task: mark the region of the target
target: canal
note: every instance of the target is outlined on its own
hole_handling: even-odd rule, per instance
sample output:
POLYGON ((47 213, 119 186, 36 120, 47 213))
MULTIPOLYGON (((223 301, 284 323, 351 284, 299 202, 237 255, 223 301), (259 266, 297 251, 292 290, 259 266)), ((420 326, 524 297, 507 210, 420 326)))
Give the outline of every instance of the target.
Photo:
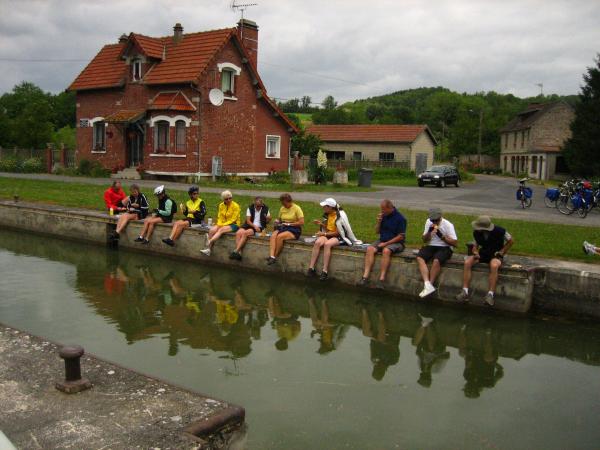
POLYGON ((0 230, 0 322, 59 342, 78 343, 97 356, 243 406, 247 409, 247 449, 351 449, 496 448, 592 449, 600 446, 600 325, 544 318, 517 318, 436 306, 341 289, 337 286, 241 272, 132 253, 112 251, 93 246, 0 230))

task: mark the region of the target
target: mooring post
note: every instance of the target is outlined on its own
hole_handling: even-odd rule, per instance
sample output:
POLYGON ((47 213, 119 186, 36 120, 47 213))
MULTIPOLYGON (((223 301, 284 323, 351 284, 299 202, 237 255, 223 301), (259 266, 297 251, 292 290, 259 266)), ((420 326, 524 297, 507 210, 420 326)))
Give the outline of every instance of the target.
POLYGON ((80 346, 74 345, 72 346, 64 346, 60 348, 59 355, 65 362, 65 381, 56 383, 57 389, 68 394, 76 393, 93 387, 89 380, 81 377, 80 357, 84 354, 84 349, 80 346))

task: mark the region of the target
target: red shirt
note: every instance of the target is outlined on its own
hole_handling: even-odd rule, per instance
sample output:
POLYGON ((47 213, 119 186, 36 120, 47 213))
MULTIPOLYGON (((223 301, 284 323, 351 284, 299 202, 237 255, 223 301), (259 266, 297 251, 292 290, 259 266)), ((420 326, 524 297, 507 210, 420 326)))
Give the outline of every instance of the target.
POLYGON ((122 204, 119 203, 126 198, 126 194, 124 192, 121 187, 116 193, 112 187, 110 187, 105 191, 104 195, 104 199, 107 209, 113 208, 113 210, 117 210, 117 208, 123 208, 122 204))

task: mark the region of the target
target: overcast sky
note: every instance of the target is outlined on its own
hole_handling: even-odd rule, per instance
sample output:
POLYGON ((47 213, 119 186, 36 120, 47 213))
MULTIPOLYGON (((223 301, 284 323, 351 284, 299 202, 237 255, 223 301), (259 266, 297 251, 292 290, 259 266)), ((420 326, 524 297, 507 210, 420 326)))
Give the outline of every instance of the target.
MULTIPOLYGON (((545 93, 574 94, 579 91, 583 73, 600 51, 600 0, 439 1, 375 0, 255 0, 258 5, 248 8, 245 15, 259 24, 259 69, 271 97, 288 98, 309 95, 317 102, 329 94, 342 101, 424 86, 444 86, 460 92, 494 91, 528 97, 540 93, 536 83, 543 83, 545 93)), ((64 90, 104 44, 116 42, 119 35, 133 31, 154 36, 169 35, 175 22, 181 22, 185 33, 234 26, 240 15, 229 8, 230 0, 182 0, 172 1, 112 0, 60 1, 0 0, 0 92, 6 92, 22 80, 31 81, 52 92, 64 90)), ((254 0, 238 0, 239 4, 254 0)))

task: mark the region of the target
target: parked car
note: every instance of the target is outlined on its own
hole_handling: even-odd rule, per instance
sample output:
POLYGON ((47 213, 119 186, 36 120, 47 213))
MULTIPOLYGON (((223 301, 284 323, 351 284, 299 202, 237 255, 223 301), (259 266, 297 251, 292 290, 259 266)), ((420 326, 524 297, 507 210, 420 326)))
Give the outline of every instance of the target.
POLYGON ((418 175, 418 183, 419 187, 423 187, 426 184, 434 184, 440 187, 444 187, 449 184, 453 184, 459 188, 461 180, 460 175, 456 167, 448 165, 436 165, 430 167, 424 172, 418 175))

